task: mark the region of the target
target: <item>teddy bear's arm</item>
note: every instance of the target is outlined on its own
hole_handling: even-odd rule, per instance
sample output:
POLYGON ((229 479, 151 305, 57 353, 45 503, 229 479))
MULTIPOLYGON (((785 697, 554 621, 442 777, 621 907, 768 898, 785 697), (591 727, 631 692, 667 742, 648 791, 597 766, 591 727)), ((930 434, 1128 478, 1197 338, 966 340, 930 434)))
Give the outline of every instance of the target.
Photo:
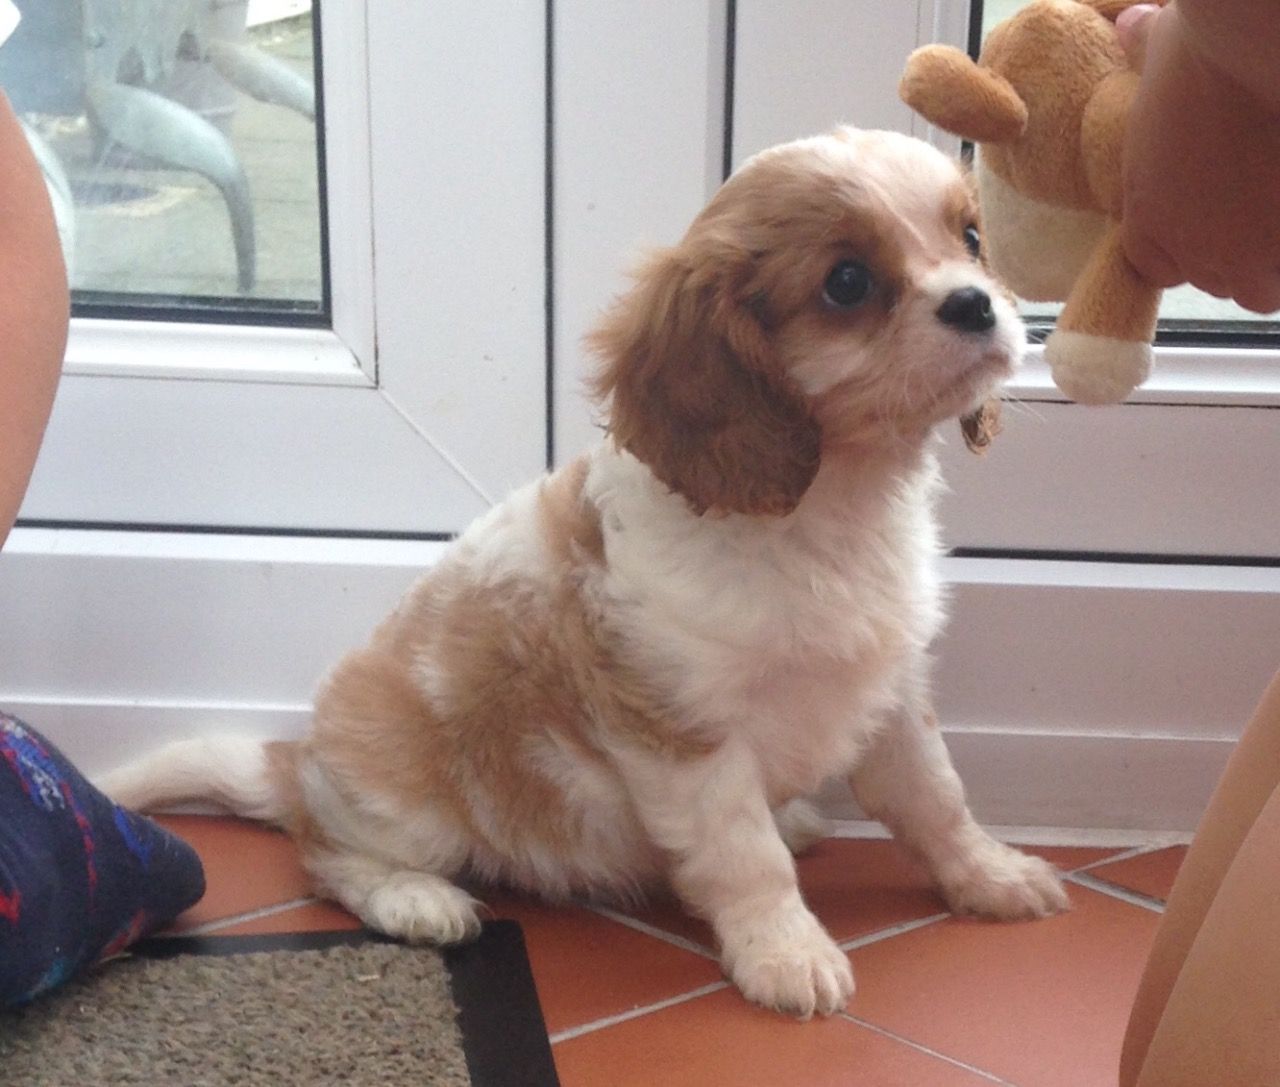
POLYGON ((1154 336, 1161 291, 1139 276, 1124 254, 1118 224, 1114 219, 1074 286, 1044 350, 1056 384, 1074 400, 1089 404, 1119 403, 1149 376, 1153 358, 1151 342, 1154 336))
POLYGON ((957 136, 979 142, 1009 142, 1021 135, 1027 123, 1027 107, 1009 81, 989 69, 981 67, 966 54, 951 46, 929 45, 916 50, 909 59, 898 91, 905 103, 932 123, 957 136))

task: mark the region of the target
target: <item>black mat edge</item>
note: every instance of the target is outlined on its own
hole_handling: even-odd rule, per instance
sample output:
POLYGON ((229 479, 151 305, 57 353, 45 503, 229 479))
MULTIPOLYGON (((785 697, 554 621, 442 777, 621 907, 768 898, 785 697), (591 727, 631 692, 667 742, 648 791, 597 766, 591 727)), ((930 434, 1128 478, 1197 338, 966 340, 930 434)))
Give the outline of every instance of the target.
MULTIPOLYGON (((452 993, 459 1010, 458 1023, 473 1087, 560 1087, 520 924, 511 920, 486 921, 474 942, 439 949, 449 973, 452 993)), ((146 959, 168 959, 183 955, 230 955, 263 952, 321 950, 378 943, 393 944, 400 942, 368 930, 227 936, 211 935, 151 937, 132 946, 127 954, 146 959)))
POLYGON ((559 1087, 559 1081, 521 927, 516 921, 485 922, 479 940, 445 949, 454 999, 460 1010, 458 1019, 473 1087, 559 1087), (494 1007, 501 1008, 502 1029, 486 1029, 486 1018, 492 1028, 494 1007))
POLYGON ((353 947, 373 943, 397 943, 389 937, 367 930, 328 931, 232 935, 152 936, 129 947, 124 954, 147 959, 167 959, 185 955, 208 955, 221 956, 262 952, 324 950, 335 947, 353 947))

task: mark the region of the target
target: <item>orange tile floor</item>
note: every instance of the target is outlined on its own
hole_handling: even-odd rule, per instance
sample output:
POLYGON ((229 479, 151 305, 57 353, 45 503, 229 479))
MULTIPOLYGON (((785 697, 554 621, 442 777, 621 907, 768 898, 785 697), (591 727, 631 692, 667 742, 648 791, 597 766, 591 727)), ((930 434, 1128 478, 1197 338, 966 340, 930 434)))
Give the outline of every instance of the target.
MULTIPOLYGON (((593 906, 549 907, 507 892, 488 896, 493 916, 521 922, 563 1087, 844 1087, 976 1087, 990 1083, 1032 1087, 1111 1087, 1127 1014, 1160 914, 1185 848, 1034 848, 1068 874, 1072 911, 1044 922, 1004 925, 951 918, 919 871, 888 841, 831 838, 797 862, 807 900, 852 959, 859 989, 844 1014, 803 1024, 747 1005, 723 979, 712 954, 709 930, 666 903, 627 915, 593 906)), ((288 839, 270 830, 229 819, 169 815, 160 821, 192 843, 204 859, 209 893, 176 926, 181 930, 227 934, 356 928, 359 922, 339 908, 314 898, 288 839)))

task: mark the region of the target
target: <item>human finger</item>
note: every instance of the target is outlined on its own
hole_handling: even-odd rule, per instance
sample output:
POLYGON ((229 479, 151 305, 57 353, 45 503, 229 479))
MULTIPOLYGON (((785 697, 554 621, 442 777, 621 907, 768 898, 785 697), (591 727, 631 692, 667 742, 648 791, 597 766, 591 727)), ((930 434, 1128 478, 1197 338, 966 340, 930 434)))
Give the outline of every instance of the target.
POLYGON ((1215 298, 1223 300, 1230 299, 1233 293, 1224 276, 1209 272, 1193 272, 1187 276, 1187 281, 1195 288, 1215 298))
POLYGON ((1131 66, 1138 71, 1142 71, 1145 61, 1147 46, 1154 23, 1161 10, 1158 4, 1135 4, 1126 9, 1117 17, 1116 26, 1120 41, 1131 66))
POLYGON ((1132 214, 1126 216, 1122 224, 1122 242, 1129 261, 1147 281, 1158 287, 1165 288, 1176 286, 1186 282, 1188 278, 1178 263, 1149 233, 1135 225, 1132 214))
POLYGON ((1255 277, 1248 284, 1239 286, 1231 292, 1233 299, 1242 308, 1261 315, 1268 315, 1280 312, 1280 268, 1269 275, 1255 277))

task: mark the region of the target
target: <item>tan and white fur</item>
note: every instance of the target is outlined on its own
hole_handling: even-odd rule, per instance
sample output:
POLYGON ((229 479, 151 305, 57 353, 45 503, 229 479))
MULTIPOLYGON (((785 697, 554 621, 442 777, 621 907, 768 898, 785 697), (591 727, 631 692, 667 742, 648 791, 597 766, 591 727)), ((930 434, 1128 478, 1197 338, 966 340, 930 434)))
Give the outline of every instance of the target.
POLYGON ((292 744, 216 738, 175 745, 103 783, 121 801, 148 808, 201 798, 289 830, 316 885, 376 929, 411 940, 453 942, 477 932, 477 902, 452 880, 497 881, 558 899, 576 895, 630 897, 664 883, 715 930, 724 970, 751 1001, 803 1016, 841 1009, 855 987, 849 962, 802 900, 791 852, 823 833, 807 797, 833 775, 847 776, 860 803, 925 864, 953 909, 1004 919, 1044 916, 1067 906, 1059 879, 1047 864, 996 842, 975 824, 928 703, 928 648, 943 620, 934 518, 936 426, 977 410, 1018 361, 1024 333, 1008 299, 965 245, 977 215, 969 186, 951 159, 902 135, 844 129, 761 152, 725 183, 679 244, 652 257, 591 338, 602 364, 596 388, 609 407, 609 437, 593 450, 511 496, 470 527, 413 587, 368 643, 337 664, 317 696, 312 734, 292 744))

